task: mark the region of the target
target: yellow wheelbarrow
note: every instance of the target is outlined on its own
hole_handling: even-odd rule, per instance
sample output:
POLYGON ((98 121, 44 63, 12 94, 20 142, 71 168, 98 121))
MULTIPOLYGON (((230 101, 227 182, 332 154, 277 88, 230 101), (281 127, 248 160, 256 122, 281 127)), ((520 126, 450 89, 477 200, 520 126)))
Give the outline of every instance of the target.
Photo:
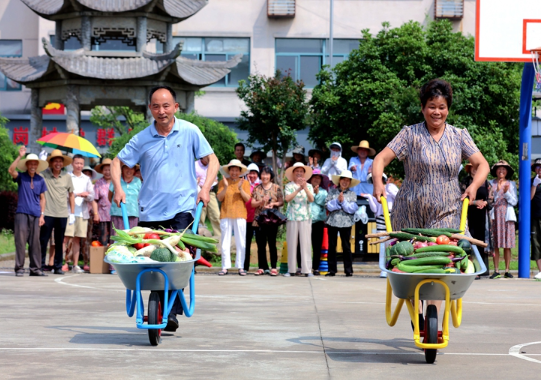
MULTIPOLYGON (((386 305, 385 309, 387 323, 391 326, 395 325, 404 302, 406 303, 414 328, 413 334, 415 345, 425 350, 425 358, 427 363, 434 363, 437 354, 437 350, 447 347, 449 340, 449 314, 451 314, 454 328, 459 328, 462 318, 462 298, 476 277, 486 271, 486 267, 475 245, 472 245, 472 254, 470 258, 475 266, 475 272, 471 274, 453 274, 399 273, 390 271, 384 267, 379 268, 387 273, 386 305), (445 300, 445 306, 442 327, 442 331, 438 331, 438 314, 435 305, 428 305, 425 318, 424 331, 420 331, 417 310, 420 300, 445 300), (392 298, 393 293, 398 299, 394 312, 392 312, 392 298)), ((387 232, 392 231, 386 197, 381 198, 387 232)), ((465 198, 462 208, 460 230, 465 230, 467 212, 469 200, 465 198)))

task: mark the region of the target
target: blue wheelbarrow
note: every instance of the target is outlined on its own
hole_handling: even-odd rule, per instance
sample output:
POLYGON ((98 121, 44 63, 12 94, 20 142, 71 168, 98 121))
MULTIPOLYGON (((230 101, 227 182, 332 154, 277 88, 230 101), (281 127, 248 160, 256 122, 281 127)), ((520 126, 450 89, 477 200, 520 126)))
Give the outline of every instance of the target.
MULTIPOLYGON (((178 262, 136 263, 112 263, 105 259, 106 262, 112 265, 126 288, 126 310, 129 317, 133 316, 136 311, 136 328, 148 330, 149 341, 152 346, 156 346, 160 343, 162 330, 167 326, 168 317, 177 296, 180 301, 186 317, 192 317, 195 307, 194 264, 201 256, 200 248, 196 250, 196 257, 192 260, 178 262), (144 316, 144 304, 142 294, 142 290, 151 290, 148 302, 148 314, 144 316), (188 308, 183 290, 189 283, 190 303, 188 308), (159 291, 164 291, 164 301, 162 306, 159 291), (171 295, 169 300, 169 290, 171 295)), ((196 234, 203 206, 201 201, 196 210, 192 231, 196 234)), ((128 219, 125 204, 121 203, 121 207, 125 229, 129 229, 128 219)))

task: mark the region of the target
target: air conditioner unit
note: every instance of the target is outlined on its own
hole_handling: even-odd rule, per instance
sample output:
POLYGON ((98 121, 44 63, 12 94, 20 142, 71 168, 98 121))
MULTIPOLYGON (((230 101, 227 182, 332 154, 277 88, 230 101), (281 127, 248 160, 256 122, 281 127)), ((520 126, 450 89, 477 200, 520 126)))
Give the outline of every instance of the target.
POLYGON ((464 15, 464 0, 435 0, 435 18, 438 19, 446 18, 447 19, 462 19, 464 15))
POLYGON ((291 18, 295 17, 296 1, 294 0, 267 0, 267 14, 269 18, 291 18))

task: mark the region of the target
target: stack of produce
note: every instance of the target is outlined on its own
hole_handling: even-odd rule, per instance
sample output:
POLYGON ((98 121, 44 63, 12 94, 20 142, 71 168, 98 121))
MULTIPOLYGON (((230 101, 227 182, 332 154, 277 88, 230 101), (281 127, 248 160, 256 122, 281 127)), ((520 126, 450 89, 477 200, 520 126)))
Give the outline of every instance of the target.
POLYGON ((149 228, 139 227, 135 227, 126 231, 115 229, 117 235, 110 237, 116 242, 111 245, 107 251, 107 260, 113 263, 134 263, 157 262, 175 262, 192 260, 197 248, 210 252, 217 252, 216 244, 219 242, 215 239, 196 235, 188 228, 181 232, 170 230, 153 230, 149 228))
MULTIPOLYGON (((463 235, 459 235, 460 230, 446 228, 432 229, 406 228, 399 232, 379 233, 377 237, 388 236, 380 241, 391 241, 387 250, 387 269, 400 273, 423 273, 446 274, 458 274, 465 273, 470 274, 475 272, 474 264, 468 257, 471 253, 471 243, 484 245, 484 243, 463 235)), ((366 237, 376 237, 371 234, 366 237)))

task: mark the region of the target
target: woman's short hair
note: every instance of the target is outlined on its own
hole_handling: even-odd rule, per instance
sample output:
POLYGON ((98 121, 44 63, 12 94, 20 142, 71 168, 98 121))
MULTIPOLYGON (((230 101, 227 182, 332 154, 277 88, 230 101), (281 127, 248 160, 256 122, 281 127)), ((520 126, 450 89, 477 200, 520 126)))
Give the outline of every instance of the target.
POLYGON ((259 178, 261 178, 261 174, 266 173, 270 175, 271 177, 271 181, 275 180, 274 179, 274 174, 272 170, 269 166, 264 166, 264 167, 260 169, 259 174, 259 178))
POLYGON ((427 83, 422 86, 420 92, 420 98, 423 108, 425 107, 428 101, 434 98, 439 96, 443 97, 446 101, 449 109, 451 108, 453 96, 452 92, 452 88, 450 84, 444 80, 440 79, 433 79, 427 83))

